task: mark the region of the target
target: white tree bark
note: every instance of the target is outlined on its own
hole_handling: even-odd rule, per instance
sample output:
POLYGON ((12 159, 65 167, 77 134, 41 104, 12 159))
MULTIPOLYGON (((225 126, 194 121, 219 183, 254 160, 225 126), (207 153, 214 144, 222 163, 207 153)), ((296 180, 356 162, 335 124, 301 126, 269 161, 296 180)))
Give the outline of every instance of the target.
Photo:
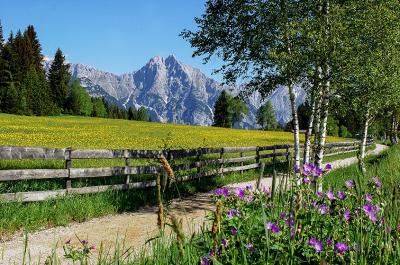
POLYGON ((288 89, 291 106, 293 123, 294 141, 294 165, 296 166, 300 166, 300 142, 299 125, 297 109, 296 102, 296 95, 295 95, 292 82, 290 82, 288 86, 288 89))
POLYGON ((367 108, 364 119, 363 130, 362 134, 362 138, 360 142, 360 145, 358 159, 359 169, 365 177, 366 173, 365 161, 366 147, 367 143, 368 133, 370 118, 370 112, 369 108, 367 108))
POLYGON ((313 95, 311 97, 311 114, 310 114, 308 126, 305 137, 303 161, 304 164, 309 164, 310 162, 310 158, 311 140, 314 123, 314 119, 316 108, 316 100, 313 92, 313 95))
POLYGON ((391 129, 391 133, 390 138, 392 144, 397 144, 398 142, 398 124, 399 124, 396 116, 396 112, 394 111, 392 115, 391 129))

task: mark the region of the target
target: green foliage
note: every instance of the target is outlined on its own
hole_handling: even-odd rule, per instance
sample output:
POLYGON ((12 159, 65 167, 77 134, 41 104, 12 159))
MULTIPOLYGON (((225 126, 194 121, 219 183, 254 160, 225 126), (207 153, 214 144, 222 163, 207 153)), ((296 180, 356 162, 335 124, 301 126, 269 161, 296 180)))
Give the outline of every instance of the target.
POLYGON ((56 104, 59 109, 65 109, 66 100, 68 95, 68 84, 70 80, 71 76, 69 73, 69 64, 65 64, 65 58, 61 50, 57 49, 54 59, 50 67, 48 76, 51 95, 52 99, 56 104))
POLYGON ((229 110, 229 96, 228 94, 224 89, 221 93, 214 106, 214 121, 213 126, 220 127, 230 128, 232 124, 232 121, 231 116, 229 110))
POLYGON ((327 130, 327 134, 331 136, 338 136, 339 134, 339 128, 338 121, 331 116, 328 117, 327 130))
POLYGON ((93 109, 93 105, 90 97, 86 90, 81 86, 79 81, 75 80, 72 85, 71 88, 70 93, 68 97, 67 103, 67 107, 73 114, 78 115, 88 116, 91 115, 93 109))
POLYGON ((91 116, 96 117, 102 117, 104 118, 108 116, 107 111, 104 104, 103 100, 100 98, 92 98, 93 109, 91 115, 91 116))
POLYGON ((275 130, 278 126, 278 122, 277 124, 275 112, 272 105, 270 101, 268 101, 258 109, 257 114, 257 122, 261 127, 264 130, 275 130))

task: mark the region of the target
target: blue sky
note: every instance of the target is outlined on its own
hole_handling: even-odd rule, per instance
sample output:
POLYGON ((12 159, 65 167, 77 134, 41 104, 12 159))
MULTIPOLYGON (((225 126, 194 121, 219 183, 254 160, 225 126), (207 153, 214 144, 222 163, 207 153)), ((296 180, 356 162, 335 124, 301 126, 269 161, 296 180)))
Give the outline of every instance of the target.
MULTIPOLYGON (((188 43, 178 35, 184 29, 195 29, 194 17, 203 14, 205 0, 96 0, 72 0, 64 1, 42 0, 6 0, 0 2, 0 17, 3 27, 4 34, 6 39, 11 29, 14 33, 19 29, 24 30, 28 24, 34 25, 37 31, 41 42, 44 55, 52 57, 59 46, 70 62, 77 62, 93 66, 99 69, 119 74, 137 70, 142 66, 152 57, 157 55, 166 56, 174 53, 178 59, 185 63, 199 68, 210 77, 214 68, 219 66, 217 58, 207 65, 202 64, 201 58, 191 58, 193 50, 188 43)), ((219 76, 213 75, 214 79, 220 80, 219 76)))

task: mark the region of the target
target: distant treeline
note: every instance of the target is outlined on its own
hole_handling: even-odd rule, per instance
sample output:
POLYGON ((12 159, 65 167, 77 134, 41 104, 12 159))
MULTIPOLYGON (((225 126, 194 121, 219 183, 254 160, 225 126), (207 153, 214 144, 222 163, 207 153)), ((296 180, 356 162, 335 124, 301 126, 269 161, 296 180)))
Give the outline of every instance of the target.
POLYGON ((69 72, 70 65, 66 63, 65 58, 61 50, 57 49, 52 63, 47 74, 43 65, 43 56, 40 43, 36 32, 33 25, 29 25, 24 32, 18 31, 15 35, 11 32, 7 40, 4 39, 0 20, 0 112, 24 115, 56 115, 65 114, 135 120, 149 120, 146 108, 135 109, 131 107, 128 111, 102 98, 91 97, 81 85, 78 80, 73 80, 69 72))

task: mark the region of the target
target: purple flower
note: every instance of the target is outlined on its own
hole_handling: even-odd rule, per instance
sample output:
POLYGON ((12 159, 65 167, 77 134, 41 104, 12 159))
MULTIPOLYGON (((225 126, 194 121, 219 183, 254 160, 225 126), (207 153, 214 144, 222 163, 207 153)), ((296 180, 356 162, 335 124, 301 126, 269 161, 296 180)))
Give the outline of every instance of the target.
POLYGON ((271 197, 271 191, 269 187, 265 188, 267 187, 263 187, 263 191, 267 197, 271 197))
POLYGON ((294 168, 294 172, 296 173, 300 173, 301 171, 300 166, 299 165, 295 165, 294 168))
POLYGON ((87 245, 88 243, 88 241, 86 240, 81 240, 81 244, 83 245, 87 245))
POLYGON ((268 222, 267 224, 266 222, 266 226, 265 224, 267 230, 271 230, 271 232, 275 234, 280 232, 280 229, 278 225, 274 224, 275 223, 268 222))
POLYGON ((290 217, 286 219, 285 222, 288 226, 292 227, 294 225, 294 221, 292 217, 290 217))
POLYGON ((225 187, 223 188, 219 188, 214 191, 214 194, 218 196, 222 196, 226 198, 227 197, 229 196, 229 189, 225 187))
POLYGON ((235 193, 235 195, 241 199, 243 199, 245 196, 245 189, 241 188, 236 188, 235 193))
POLYGON ((332 191, 328 191, 326 194, 326 196, 330 201, 331 199, 331 201, 335 199, 334 195, 332 191))
POLYGON ((252 189, 252 185, 248 185, 244 188, 247 190, 251 190, 252 189))
POLYGON ((355 185, 353 180, 351 179, 347 180, 346 179, 345 184, 348 189, 350 189, 354 188, 355 185))
POLYGON ((313 246, 319 241, 315 238, 313 237, 309 239, 308 244, 309 246, 313 246))
POLYGON ((374 185, 378 188, 381 188, 382 185, 378 178, 379 177, 374 177, 373 180, 374 185))
POLYGON ((374 222, 378 220, 376 216, 378 213, 378 207, 373 205, 367 204, 366 203, 363 207, 363 209, 366 214, 369 218, 371 220, 374 222))
POLYGON ((333 239, 329 238, 326 240, 326 245, 331 245, 333 241, 331 240, 333 239))
POLYGON ((346 195, 344 192, 340 191, 338 191, 337 194, 337 198, 339 198, 341 200, 345 200, 347 196, 346 195))
POLYGON ((329 213, 329 208, 324 204, 320 205, 318 207, 318 212, 323 215, 329 213))
POLYGON ((366 201, 371 202, 372 202, 372 195, 368 193, 367 195, 366 193, 366 201))
POLYGON ((319 253, 324 251, 323 244, 323 243, 318 241, 314 246, 314 249, 317 250, 315 251, 319 253))
POLYGON ((225 248, 227 246, 228 242, 229 241, 223 238, 221 241, 222 244, 225 248))
POLYGON ((316 167, 312 173, 313 176, 318 178, 322 176, 323 172, 321 168, 316 167))
POLYGON ((231 229, 231 234, 233 235, 235 235, 239 232, 235 229, 231 229))
POLYGON ((340 254, 341 254, 347 251, 350 248, 344 243, 339 242, 335 244, 334 247, 334 251, 340 254))
POLYGON ((203 256, 201 259, 201 265, 211 265, 212 264, 210 259, 206 256, 203 256))
POLYGON ((316 195, 318 198, 322 198, 324 195, 324 193, 319 191, 318 192, 317 190, 316 195))
POLYGON ((307 176, 303 178, 303 183, 305 184, 309 184, 310 182, 310 178, 307 176))
POLYGON ((249 244, 246 244, 246 248, 252 253, 256 252, 255 251, 255 249, 251 243, 247 243, 249 244))
POLYGON ((324 251, 323 244, 323 243, 319 241, 315 238, 310 238, 308 242, 308 245, 313 247, 316 251, 317 252, 322 252, 324 251))
POLYGON ((350 211, 346 210, 345 210, 343 214, 344 217, 346 221, 349 221, 350 219, 350 211))
POLYGON ((332 171, 332 165, 330 164, 326 164, 325 169, 326 172, 330 171, 331 169, 332 171))
POLYGON ((284 212, 280 214, 280 216, 282 219, 286 219, 288 215, 288 214, 284 212))
POLYGON ((240 212, 238 210, 234 209, 231 209, 227 211, 227 216, 230 218, 237 217, 235 216, 240 216, 240 212))

